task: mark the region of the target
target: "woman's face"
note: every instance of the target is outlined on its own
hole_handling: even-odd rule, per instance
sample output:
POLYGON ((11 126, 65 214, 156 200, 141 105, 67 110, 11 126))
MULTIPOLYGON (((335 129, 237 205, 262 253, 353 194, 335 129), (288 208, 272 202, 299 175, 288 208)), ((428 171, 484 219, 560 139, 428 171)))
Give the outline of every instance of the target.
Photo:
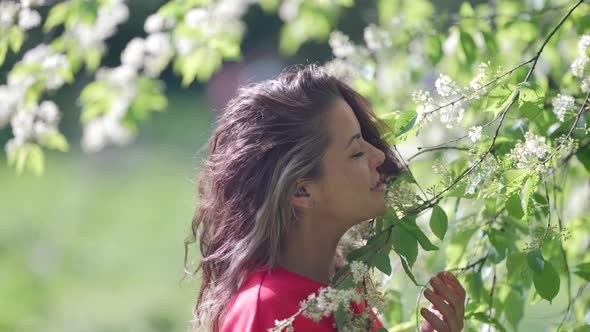
POLYGON ((363 139, 359 122, 350 106, 341 98, 337 98, 328 109, 327 128, 332 141, 323 159, 324 177, 311 186, 312 196, 316 203, 316 210, 312 213, 319 213, 327 218, 348 227, 385 213, 386 207, 384 191, 373 191, 372 189, 380 178, 380 174, 376 168, 383 163, 385 156, 384 152, 378 149, 363 139))

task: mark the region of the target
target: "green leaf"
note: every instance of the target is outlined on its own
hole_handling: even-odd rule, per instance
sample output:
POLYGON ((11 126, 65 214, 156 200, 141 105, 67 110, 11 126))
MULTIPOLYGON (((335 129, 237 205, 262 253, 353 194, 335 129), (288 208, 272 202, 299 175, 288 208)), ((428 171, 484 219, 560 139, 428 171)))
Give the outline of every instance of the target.
POLYGON ((430 227, 434 234, 441 240, 443 240, 448 228, 448 219, 446 213, 440 206, 436 205, 433 207, 432 214, 430 220, 430 227))
POLYGON ((338 309, 334 312, 334 316, 336 324, 339 330, 343 327, 346 321, 346 318, 347 308, 345 308, 343 304, 338 305, 338 309))
MULTIPOLYGON (((392 231, 391 238, 391 242, 393 245, 395 251, 406 258, 410 267, 412 267, 417 258, 418 252, 418 245, 417 241, 414 236, 403 227, 394 227, 392 231)), ((395 225, 400 226, 401 222, 395 225)))
POLYGON ((39 137, 39 142, 40 140, 41 145, 49 149, 58 150, 66 153, 69 149, 69 145, 64 135, 57 131, 52 132, 48 133, 39 137))
POLYGON ((99 49, 94 48, 90 48, 85 51, 84 55, 84 59, 86 67, 89 72, 92 72, 96 70, 100 64, 102 54, 101 53, 99 49))
POLYGON ((385 309, 383 313, 388 322, 394 324, 397 322, 401 322, 403 318, 402 304, 401 299, 401 292, 394 289, 388 288, 386 291, 385 299, 387 299, 387 304, 385 309))
POLYGON ((580 264, 575 267, 577 269, 574 273, 584 279, 588 281, 590 281, 590 262, 586 263, 584 263, 580 264))
MULTIPOLYGON (((587 146, 579 150, 576 154, 577 159, 579 160, 588 172, 590 172, 590 145, 587 146)), ((0 59, 0 63, 1 65, 1 61, 0 59)), ((1 60, 1 55, 0 58, 1 60)))
POLYGON ((552 299, 558 294, 560 287, 560 278, 558 273, 553 266, 550 261, 544 261, 542 273, 535 272, 533 276, 533 281, 538 294, 543 298, 547 300, 551 303, 552 299))
POLYGON ((390 263, 390 259, 388 254, 382 251, 380 251, 375 255, 374 259, 374 263, 377 268, 382 272, 389 276, 390 274, 391 276, 392 269, 390 263))
POLYGON ((428 238, 416 224, 415 219, 411 218, 404 218, 398 225, 404 228, 414 236, 420 245, 424 250, 429 251, 438 250, 439 248, 433 244, 428 238))
POLYGON ((439 63, 443 55, 442 50, 442 43, 438 34, 434 34, 436 35, 431 35, 426 38, 425 43, 425 50, 427 54, 433 65, 435 65, 439 63))
POLYGON ((545 260, 542 256, 542 254, 541 250, 537 248, 538 249, 531 250, 527 255, 527 262, 532 271, 536 273, 542 273, 542 272, 544 268, 544 264, 545 260))
POLYGON ((467 63, 472 63, 475 59, 477 51, 477 47, 471 35, 465 31, 461 30, 460 33, 460 44, 465 56, 465 59, 467 63))
POLYGON ((8 38, 10 47, 13 52, 16 53, 20 50, 24 41, 24 33, 19 27, 15 26, 8 31, 8 38))
POLYGON ((502 85, 497 87, 488 93, 488 106, 485 111, 493 112, 494 116, 496 116, 506 108, 510 103, 513 97, 516 92, 516 87, 513 85, 502 85))
POLYGON ((497 44, 494 35, 486 31, 481 31, 482 35, 483 35, 485 44, 487 49, 489 53, 487 54, 496 54, 497 52, 497 44))
POLYGON ((44 170, 44 155, 42 150, 39 146, 35 144, 36 145, 31 145, 28 155, 27 162, 27 168, 34 174, 38 176, 42 175, 44 170))
POLYGON ((279 0, 260 0, 259 3, 265 13, 270 14, 271 14, 276 11, 279 4, 279 0))
POLYGON ((522 85, 520 91, 518 99, 518 105, 520 109, 527 118, 531 120, 535 119, 544 109, 544 94, 542 90, 533 86, 522 85))
POLYGON ((7 53, 8 47, 8 45, 6 41, 4 40, 0 40, 0 65, 2 65, 3 64, 7 53))
POLYGON ((405 259, 400 255, 400 259, 402 264, 402 266, 406 274, 413 282, 416 286, 420 286, 413 275, 405 259))
POLYGON ((69 2, 62 2, 52 6, 43 27, 44 32, 47 32, 56 26, 63 23, 66 19, 68 15, 70 4, 69 2))
POLYGON ((480 300, 483 287, 483 283, 481 273, 477 272, 468 272, 465 277, 465 289, 471 299, 476 302, 480 300))
POLYGON ((514 330, 518 331, 518 325, 522 318, 524 313, 524 296, 519 292, 514 289, 511 289, 508 294, 505 300, 504 314, 509 323, 513 326, 514 330))
POLYGON ((507 252, 511 246, 511 241, 506 237, 504 233, 499 231, 495 229, 490 229, 489 235, 490 241, 492 245, 492 249, 493 254, 491 254, 490 258, 494 263, 498 263, 502 261, 506 256, 507 252))
POLYGON ((505 205, 506 208, 509 214, 514 217, 518 219, 520 219, 524 216, 524 212, 522 208, 521 199, 519 193, 515 193, 511 195, 510 195, 508 199, 506 200, 505 205))
POLYGON ((497 319, 493 317, 490 317, 487 313, 483 312, 474 312, 464 318, 469 319, 471 318, 490 325, 494 326, 498 331, 502 331, 505 332, 506 330, 504 326, 497 319))
POLYGON ((525 185, 522 202, 525 215, 525 218, 533 214, 534 214, 534 205, 532 200, 533 194, 537 191, 538 185, 540 181, 540 176, 538 172, 533 172, 529 177, 525 185))

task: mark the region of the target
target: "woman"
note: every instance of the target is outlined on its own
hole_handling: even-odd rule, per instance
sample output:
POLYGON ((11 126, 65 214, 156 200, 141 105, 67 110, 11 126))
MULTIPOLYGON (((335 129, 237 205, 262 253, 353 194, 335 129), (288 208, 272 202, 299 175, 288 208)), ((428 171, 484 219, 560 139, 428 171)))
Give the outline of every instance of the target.
MULTIPOLYGON (((199 208, 192 221, 192 235, 185 244, 185 265, 188 244, 196 241, 198 232, 201 255, 202 283, 195 309, 194 328, 198 330, 230 332, 253 332, 264 331, 275 326, 275 321, 290 317, 298 311, 300 302, 310 294, 327 285, 338 268, 338 243, 345 232, 355 225, 384 214, 386 205, 382 182, 389 185, 402 170, 388 145, 381 137, 387 127, 372 112, 366 100, 343 82, 329 75, 319 66, 309 65, 296 72, 287 72, 274 79, 241 88, 222 113, 210 142, 210 153, 199 181, 199 208)), ((462 329, 465 292, 457 280, 442 272, 432 278, 434 293, 426 291, 426 296, 433 304, 423 314, 425 320, 421 331, 457 332, 462 329)), ((294 331, 335 331, 333 315, 317 322, 298 314, 293 323, 294 331)), ((371 312, 374 322, 370 331, 382 326, 371 312)), ((355 312, 364 308, 352 302, 355 312)))

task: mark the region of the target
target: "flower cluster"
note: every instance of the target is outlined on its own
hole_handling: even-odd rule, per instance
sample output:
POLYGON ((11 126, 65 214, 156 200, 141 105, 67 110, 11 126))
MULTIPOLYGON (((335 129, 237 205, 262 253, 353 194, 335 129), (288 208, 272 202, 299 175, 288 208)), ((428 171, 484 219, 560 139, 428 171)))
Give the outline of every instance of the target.
MULTIPOLYGON (((473 195, 478 190, 486 194, 484 197, 495 193, 486 192, 487 189, 496 188, 493 184, 498 180, 502 171, 501 167, 494 157, 489 154, 478 166, 477 168, 470 172, 468 177, 465 178, 467 183, 465 193, 473 195)), ((477 154, 473 154, 476 158, 480 158, 477 154)), ((502 187, 498 187, 497 190, 503 189, 502 187)))
POLYGON ((409 183, 400 183, 390 187, 392 188, 390 190, 386 195, 386 200, 388 205, 391 206, 399 212, 402 213, 407 210, 412 208, 419 204, 421 200, 419 196, 416 195, 413 185, 409 183))
MULTIPOLYGON (((486 63, 480 63, 478 66, 478 73, 470 82, 470 86, 473 91, 472 98, 478 98, 482 95, 486 93, 486 88, 485 86, 489 81, 491 77, 491 64, 489 61, 486 63)), ((498 68, 498 75, 502 68, 498 68)))
POLYGON ((588 34, 582 36, 578 42, 578 58, 575 59, 571 65, 571 69, 573 73, 573 75, 582 79, 581 87, 583 92, 590 92, 590 53, 590 35, 588 34))
POLYGON ((368 61, 370 54, 368 49, 364 47, 355 45, 351 42, 348 36, 339 31, 333 31, 330 35, 329 40, 329 44, 336 58, 326 63, 325 66, 327 72, 336 77, 349 81, 356 77, 360 77, 366 80, 372 79, 375 75, 375 67, 368 61))
POLYGON ((58 132, 57 125, 61 117, 61 114, 56 104, 51 101, 44 101, 39 104, 34 104, 28 107, 19 109, 10 121, 14 137, 7 142, 5 146, 5 151, 7 155, 12 154, 17 147, 29 141, 36 140, 42 140, 45 136, 58 132))
POLYGON ((111 0, 98 8, 96 15, 96 19, 91 23, 81 19, 76 21, 72 28, 67 30, 64 35, 68 38, 72 38, 80 46, 85 50, 92 49, 97 49, 103 52, 106 48, 104 41, 116 33, 116 26, 125 22, 129 17, 129 9, 123 0, 111 0))
MULTIPOLYGON (((244 14, 253 1, 249 0, 245 1, 227 0, 219 2, 213 7, 207 9, 203 8, 193 8, 184 15, 182 22, 187 29, 181 29, 175 32, 173 38, 173 42, 178 53, 182 56, 188 55, 196 49, 210 46, 209 40, 221 39, 234 38, 242 35, 245 28, 242 22, 239 18, 244 14)), ((167 20, 172 19, 168 16, 167 20)))
POLYGON ((430 94, 430 92, 421 90, 413 93, 412 99, 418 106, 416 111, 421 125, 423 119, 431 121, 435 110, 441 122, 445 124, 447 128, 452 128, 460 122, 463 118, 465 109, 463 101, 461 99, 465 96, 461 93, 462 89, 447 75, 441 74, 435 83, 436 90, 439 97, 436 101, 430 94))
POLYGON ((472 126, 469 130, 468 136, 473 143, 477 142, 481 137, 482 133, 482 126, 472 126))
POLYGON ((353 301, 359 304, 362 300, 362 295, 354 289, 336 289, 329 286, 327 287, 323 287, 318 290, 318 294, 314 293, 310 294, 307 299, 300 302, 300 308, 305 308, 303 312, 304 316, 311 319, 316 322, 319 322, 323 317, 327 317, 335 312, 341 305, 345 308, 348 308, 352 300, 353 301))
POLYGON ((516 145, 511 151, 509 155, 509 159, 516 163, 516 167, 520 169, 530 169, 537 165, 539 160, 545 157, 549 153, 550 149, 549 145, 545 143, 545 137, 536 135, 530 131, 525 133, 525 143, 519 140, 516 145))
POLYGON ((350 263, 350 268, 354 282, 356 283, 361 282, 368 271, 368 268, 366 264, 360 261, 355 260, 351 262, 350 263))
POLYGON ((565 114, 571 111, 575 110, 575 99, 571 96, 563 94, 558 94, 552 101, 553 108, 553 112, 562 123, 564 120, 565 114))
POLYGON ((97 117, 84 124, 81 144, 82 150, 88 153, 97 152, 109 144, 125 145, 132 140, 132 133, 126 128, 121 125, 121 120, 125 115, 130 105, 135 98, 137 92, 136 87, 137 72, 130 66, 123 65, 112 69, 101 68, 96 72, 97 83, 106 86, 111 93, 111 98, 110 107, 104 116, 97 117))
POLYGON ((69 73, 69 63, 63 54, 55 52, 47 45, 41 44, 27 51, 23 57, 9 74, 6 85, 0 85, 0 125, 0 129, 10 122, 13 132, 14 138, 8 141, 5 146, 5 152, 12 152, 18 146, 34 139, 38 139, 44 134, 55 131, 60 118, 59 111, 53 102, 47 101, 37 105, 35 98, 27 101, 25 97, 28 91, 36 97, 46 90, 52 90, 60 88, 65 82, 65 73, 69 73))
MULTIPOLYGON (((492 72, 490 62, 485 63, 480 63, 478 67, 478 73, 470 82, 469 87, 462 87, 458 84, 450 77, 441 73, 434 83, 437 95, 434 98, 429 91, 420 90, 416 91, 412 94, 412 100, 417 106, 416 111, 419 125, 423 125, 424 121, 421 120, 431 121, 437 116, 440 121, 448 128, 453 128, 461 122, 464 116, 466 102, 478 99, 486 92, 486 87, 491 81, 492 72)), ((481 133, 476 125, 476 127, 471 128, 470 137, 474 142, 480 139, 481 133)), ((499 67, 495 74, 501 74, 501 68, 499 67)))
POLYGON ((381 28, 374 24, 369 24, 364 30, 364 39, 367 46, 369 50, 374 51, 379 51, 383 49, 389 49, 392 45, 392 40, 391 36, 388 31, 381 28))
POLYGON ((19 28, 26 31, 39 26, 41 22, 41 17, 38 11, 32 9, 33 7, 43 5, 45 0, 38 0, 34 1, 28 0, 21 0, 20 2, 12 1, 0 1, 0 31, 3 34, 17 23, 19 28))

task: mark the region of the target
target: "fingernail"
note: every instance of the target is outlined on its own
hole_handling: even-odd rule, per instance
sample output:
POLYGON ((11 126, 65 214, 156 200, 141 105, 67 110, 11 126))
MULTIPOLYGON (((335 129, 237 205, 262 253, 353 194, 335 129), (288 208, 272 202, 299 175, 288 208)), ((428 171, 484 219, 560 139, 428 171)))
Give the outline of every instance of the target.
POLYGON ((426 289, 424 292, 426 295, 431 296, 433 295, 433 293, 430 289, 426 289))
POLYGON ((423 308, 420 310, 421 313, 425 315, 427 313, 427 309, 423 308))
POLYGON ((446 275, 449 280, 456 280, 455 276, 450 272, 447 272, 446 275))
POLYGON ((436 277, 433 277, 435 278, 432 278, 432 282, 436 285, 441 285, 441 281, 436 277))

